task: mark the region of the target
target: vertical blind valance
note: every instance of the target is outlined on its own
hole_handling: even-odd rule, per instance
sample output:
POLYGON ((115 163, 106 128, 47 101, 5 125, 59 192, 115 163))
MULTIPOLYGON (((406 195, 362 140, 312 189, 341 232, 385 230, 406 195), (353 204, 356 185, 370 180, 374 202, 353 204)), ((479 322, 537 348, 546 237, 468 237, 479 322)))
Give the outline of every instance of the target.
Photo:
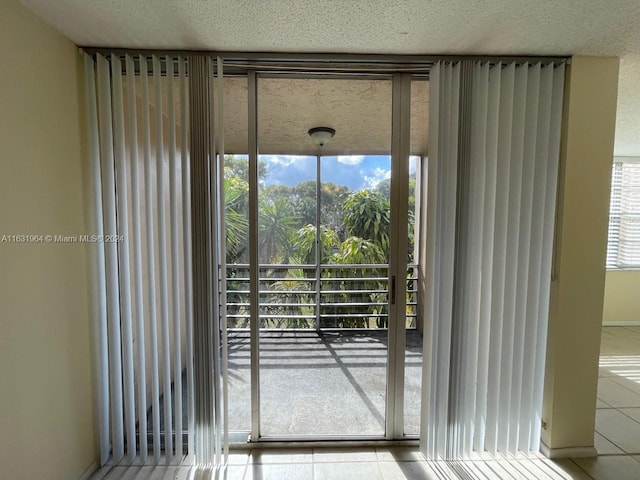
POLYGON ((564 66, 551 64, 494 64, 470 62, 438 63, 431 73, 430 138, 428 205, 429 231, 426 252, 428 265, 426 317, 422 449, 429 458, 468 459, 472 452, 509 453, 539 450, 541 408, 562 107, 564 66))

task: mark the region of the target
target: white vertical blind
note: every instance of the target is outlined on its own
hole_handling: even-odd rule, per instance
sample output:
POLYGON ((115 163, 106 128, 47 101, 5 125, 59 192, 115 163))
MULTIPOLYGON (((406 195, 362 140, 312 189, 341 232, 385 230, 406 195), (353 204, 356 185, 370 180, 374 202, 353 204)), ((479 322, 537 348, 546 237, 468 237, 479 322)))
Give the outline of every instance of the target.
POLYGON ((460 82, 460 63, 440 63, 431 71, 431 93, 427 262, 428 301, 426 307, 425 358, 430 358, 424 381, 422 450, 431 458, 468 459, 473 452, 508 453, 537 451, 539 447, 542 388, 550 280, 564 75, 564 65, 473 62, 468 92, 460 82), (455 99, 471 97, 471 108, 467 113, 455 99), (468 143, 459 136, 469 131, 468 143), (468 165, 459 162, 468 157, 468 165))
POLYGON ((117 200, 116 210, 117 222, 117 233, 122 236, 122 241, 117 242, 119 257, 119 293, 121 305, 120 320, 122 331, 122 339, 124 412, 127 450, 127 457, 130 461, 135 457, 136 451, 134 370, 133 361, 133 338, 131 296, 131 284, 129 246, 129 203, 127 179, 125 127, 124 122, 124 104, 122 79, 123 73, 120 61, 113 53, 111 57, 112 77, 112 103, 114 126, 115 164, 117 174, 115 188, 117 200))
POLYGON ((95 204, 96 262, 98 281, 96 323, 98 357, 101 462, 105 464, 110 454, 114 461, 131 461, 138 455, 146 462, 148 449, 156 462, 164 455, 168 461, 185 453, 183 434, 187 434, 186 453, 193 455, 196 405, 194 365, 193 297, 191 220, 190 133, 187 118, 190 108, 187 57, 97 55, 85 56, 87 100, 95 204))
MULTIPOLYGON (((149 334, 149 355, 151 359, 150 369, 144 373, 151 376, 151 399, 153 452, 155 461, 160 460, 161 450, 160 405, 160 393, 158 355, 158 338, 156 289, 155 246, 154 231, 155 233, 154 210, 151 128, 148 73, 146 68, 140 68, 141 96, 141 109, 144 165, 145 218, 146 236, 146 265, 148 277, 146 288, 147 295, 149 334)), ((146 64, 146 58, 139 57, 140 64, 146 64)))
MULTIPOLYGON (((140 190, 134 186, 140 185, 138 147, 138 119, 135 109, 131 108, 136 102, 135 65, 132 57, 127 55, 126 60, 127 104, 129 133, 127 139, 129 150, 129 159, 131 194, 132 225, 131 248, 133 263, 134 280, 132 294, 135 311, 137 346, 137 361, 135 374, 137 379, 138 423, 140 432, 147 432, 147 401, 146 361, 145 350, 144 297, 142 233, 140 214, 142 208, 140 190)), ((147 435, 139 435, 139 450, 142 461, 146 460, 148 449, 147 435)))
MULTIPOLYGON (((103 244, 97 244, 94 248, 94 255, 95 263, 94 270, 96 290, 94 298, 95 309, 94 314, 93 343, 95 350, 95 363, 99 436, 100 462, 103 466, 108 460, 110 452, 109 431, 109 411, 108 398, 109 386, 107 309, 105 270, 105 254, 103 244)), ((93 190, 92 203, 92 220, 91 224, 96 236, 103 236, 102 187, 100 161, 100 149, 98 137, 98 120, 94 61, 90 57, 85 55, 85 101, 89 138, 91 185, 93 190)))
POLYGON ((194 356, 193 345, 193 304, 191 300, 193 296, 191 262, 192 262, 190 238, 191 234, 190 199, 190 166, 187 145, 188 124, 187 105, 188 104, 186 71, 184 62, 180 62, 178 67, 181 129, 181 157, 182 217, 183 262, 184 294, 184 305, 186 328, 186 347, 187 395, 188 427, 188 440, 189 450, 191 454, 195 436, 195 400, 194 365, 192 360, 194 356))
POLYGON ((458 155, 458 121, 460 78, 460 64, 440 62, 432 70, 430 76, 430 151, 428 160, 427 251, 424 257, 427 264, 427 280, 428 289, 425 307, 426 316, 424 329, 425 363, 433 368, 424 368, 422 407, 423 414, 421 438, 424 452, 430 458, 445 457, 448 432, 448 406, 450 373, 449 369, 450 359, 454 256, 452 239, 455 235, 455 206, 457 163, 445 159, 456 159, 458 155))
MULTIPOLYGON (((222 158, 223 150, 216 150, 216 140, 223 138, 222 122, 216 122, 214 104, 214 64, 211 59, 201 55, 194 55, 189 58, 190 114, 190 157, 191 161, 190 182, 192 208, 191 215, 192 221, 193 309, 194 393, 195 415, 194 442, 196 459, 199 465, 206 467, 222 464, 222 451, 227 452, 227 436, 223 402, 225 394, 226 364, 222 356, 227 331, 221 332, 224 321, 224 308, 220 295, 224 287, 220 280, 225 250, 219 223, 224 219, 220 214, 224 197, 218 190, 222 180, 218 177, 221 171, 218 167, 216 152, 222 158)), ((219 82, 223 73, 220 68, 217 72, 219 82)), ((220 113, 223 105, 218 105, 220 113)))
POLYGON ((612 176, 610 211, 608 237, 607 268, 614 269, 635 269, 640 268, 640 163, 638 158, 632 157, 627 158, 617 157, 614 162, 612 176))
MULTIPOLYGON (((111 430, 112 456, 119 460, 124 454, 121 342, 119 285, 118 274, 118 247, 116 242, 105 242, 104 246, 106 265, 105 269, 106 287, 109 370, 109 395, 111 430)), ((114 240, 117 234, 116 205, 112 120, 110 73, 109 62, 103 57, 99 55, 97 63, 98 121, 98 135, 100 146, 100 161, 102 180, 102 198, 104 239, 108 238, 114 240)))

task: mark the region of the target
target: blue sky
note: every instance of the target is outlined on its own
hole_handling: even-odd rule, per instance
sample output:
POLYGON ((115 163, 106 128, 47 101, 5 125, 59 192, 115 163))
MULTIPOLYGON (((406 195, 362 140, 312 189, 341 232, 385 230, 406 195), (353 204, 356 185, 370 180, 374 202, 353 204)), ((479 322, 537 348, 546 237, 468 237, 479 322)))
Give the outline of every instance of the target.
MULTIPOLYGON (((321 159, 321 181, 326 182, 332 182, 338 185, 345 185, 352 189, 373 188, 379 182, 390 177, 390 156, 326 156, 321 159)), ((260 160, 266 162, 268 166, 269 177, 264 182, 268 184, 285 184, 291 186, 303 181, 315 180, 316 172, 316 156, 261 155, 260 160)))

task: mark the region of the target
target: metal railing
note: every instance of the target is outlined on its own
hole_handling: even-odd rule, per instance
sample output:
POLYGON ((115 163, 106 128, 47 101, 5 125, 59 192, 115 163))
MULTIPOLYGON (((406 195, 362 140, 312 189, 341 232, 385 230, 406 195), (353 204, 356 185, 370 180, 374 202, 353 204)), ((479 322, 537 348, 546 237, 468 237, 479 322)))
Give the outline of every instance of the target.
MULTIPOLYGON (((280 265, 264 264, 259 266, 259 316, 261 328, 285 329, 290 328, 330 329, 343 328, 387 328, 388 318, 388 264, 343 265, 339 264, 307 265, 280 265)), ((227 319, 229 328, 249 328, 249 264, 229 264, 227 268, 227 319)), ((417 319, 417 265, 411 264, 407 270, 407 280, 406 318, 407 328, 415 328, 417 319)))

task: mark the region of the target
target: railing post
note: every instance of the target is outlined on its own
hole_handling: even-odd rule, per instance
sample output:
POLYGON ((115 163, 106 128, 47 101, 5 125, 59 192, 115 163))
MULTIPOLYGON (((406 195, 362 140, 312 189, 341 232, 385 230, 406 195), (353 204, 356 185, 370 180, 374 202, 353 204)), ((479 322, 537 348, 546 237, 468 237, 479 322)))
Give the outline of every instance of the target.
POLYGON ((316 211, 316 253, 315 257, 316 267, 315 271, 316 281, 316 293, 315 291, 316 305, 315 309, 316 317, 316 331, 320 332, 321 324, 321 271, 322 251, 321 228, 320 224, 321 220, 321 158, 319 154, 316 157, 316 211))

